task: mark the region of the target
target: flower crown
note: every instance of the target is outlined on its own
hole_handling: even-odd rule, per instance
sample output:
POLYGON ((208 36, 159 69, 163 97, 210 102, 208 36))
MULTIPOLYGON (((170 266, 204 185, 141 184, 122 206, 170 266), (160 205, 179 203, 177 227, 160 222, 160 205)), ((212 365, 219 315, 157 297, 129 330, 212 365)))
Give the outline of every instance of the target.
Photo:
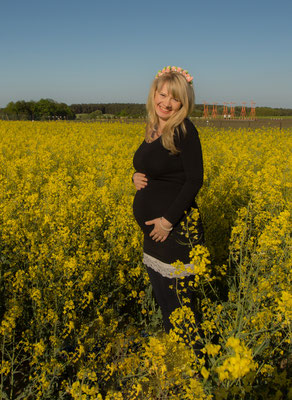
POLYGON ((193 84, 193 76, 190 75, 187 70, 183 70, 182 68, 174 66, 169 66, 165 67, 161 70, 159 70, 155 77, 156 78, 157 78, 167 73, 174 72, 176 72, 182 74, 186 79, 188 83, 193 84))

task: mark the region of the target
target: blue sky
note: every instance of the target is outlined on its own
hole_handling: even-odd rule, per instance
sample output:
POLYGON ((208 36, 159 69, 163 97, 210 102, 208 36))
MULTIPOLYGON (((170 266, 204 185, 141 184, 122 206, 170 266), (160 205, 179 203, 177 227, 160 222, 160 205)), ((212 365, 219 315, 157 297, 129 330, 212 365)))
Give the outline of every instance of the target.
POLYGON ((292 2, 288 0, 270 1, 245 0, 201 1, 191 0, 177 1, 91 0, 47 0, 16 0, 12 2, 1 2, 0 13, 0 107, 4 107, 10 101, 51 98, 59 102, 71 103, 87 103, 118 102, 145 103, 152 79, 158 70, 167 65, 175 65, 188 69, 193 76, 197 103, 208 102, 234 102, 239 105, 243 102, 255 101, 257 106, 287 107, 292 108, 292 2))

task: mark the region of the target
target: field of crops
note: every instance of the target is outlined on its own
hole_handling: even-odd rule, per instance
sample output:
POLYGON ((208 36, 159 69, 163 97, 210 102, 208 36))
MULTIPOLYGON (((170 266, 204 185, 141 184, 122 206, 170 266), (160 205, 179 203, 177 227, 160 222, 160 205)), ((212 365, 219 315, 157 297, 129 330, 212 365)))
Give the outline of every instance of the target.
MULTIPOLYGON (((0 259, 1 265, 0 342, 1 354, 0 383, 1 399, 155 400, 292 399, 291 381, 289 377, 292 309, 291 277, 291 129, 234 130, 220 130, 210 127, 199 128, 205 167, 204 185, 197 198, 206 232, 206 247, 199 246, 191 251, 198 277, 194 288, 202 310, 202 333, 198 330, 187 303, 173 314, 174 330, 168 335, 163 333, 161 321, 142 262, 142 236, 132 215, 132 203, 135 192, 131 181, 133 154, 143 139, 144 124, 45 122, 0 122, 0 259), (196 331, 205 356, 196 357, 190 339, 196 331)), ((183 301, 183 286, 179 290, 183 301)))

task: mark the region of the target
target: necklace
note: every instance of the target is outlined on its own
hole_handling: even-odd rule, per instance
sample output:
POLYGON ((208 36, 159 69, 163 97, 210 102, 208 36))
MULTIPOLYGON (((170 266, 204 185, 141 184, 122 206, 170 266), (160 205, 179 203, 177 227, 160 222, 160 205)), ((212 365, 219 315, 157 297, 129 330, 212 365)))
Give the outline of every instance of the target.
POLYGON ((158 125, 155 125, 151 134, 150 133, 150 138, 146 140, 146 139, 144 140, 148 143, 151 143, 157 139, 162 135, 162 131, 159 131, 158 127, 156 126, 158 125))
POLYGON ((153 140, 154 140, 160 137, 162 133, 157 131, 159 130, 156 128, 155 127, 151 134, 152 141, 153 140))

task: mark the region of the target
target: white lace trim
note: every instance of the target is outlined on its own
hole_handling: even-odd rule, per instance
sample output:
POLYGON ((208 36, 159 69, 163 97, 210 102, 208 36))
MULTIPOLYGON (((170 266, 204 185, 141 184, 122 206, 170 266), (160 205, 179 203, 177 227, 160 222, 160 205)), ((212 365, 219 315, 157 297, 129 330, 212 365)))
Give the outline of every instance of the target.
POLYGON ((176 268, 170 264, 165 263, 145 253, 143 253, 143 263, 154 270, 159 273, 163 276, 169 278, 177 278, 185 276, 194 275, 194 272, 191 272, 190 269, 193 269, 193 264, 184 264, 185 268, 185 270, 181 272, 178 273, 178 272, 177 268, 176 268), (188 269, 189 271, 186 270, 188 269))

